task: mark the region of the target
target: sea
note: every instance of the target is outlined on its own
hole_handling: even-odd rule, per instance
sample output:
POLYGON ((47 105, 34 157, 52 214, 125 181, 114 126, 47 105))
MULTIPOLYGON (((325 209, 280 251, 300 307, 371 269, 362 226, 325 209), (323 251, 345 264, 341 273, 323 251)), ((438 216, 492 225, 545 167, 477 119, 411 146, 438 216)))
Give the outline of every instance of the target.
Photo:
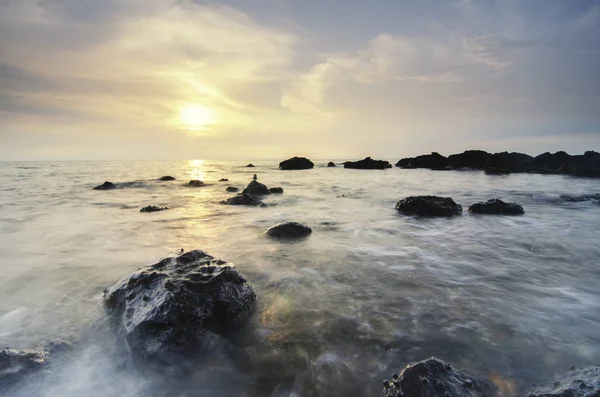
POLYGON ((379 396, 384 380, 409 363, 436 356, 469 373, 495 382, 504 397, 522 395, 534 384, 547 383, 572 366, 600 364, 600 204, 593 200, 572 201, 567 198, 600 193, 600 180, 557 175, 517 174, 488 176, 481 171, 435 171, 420 169, 357 170, 325 167, 329 159, 320 161, 310 170, 280 171, 278 161, 253 159, 244 161, 100 162, 1 162, 0 172, 0 347, 34 348, 57 339, 72 345, 41 372, 36 372, 4 392, 6 397, 50 397, 379 396), (182 250, 198 249, 235 265, 256 291, 258 304, 237 357, 207 357, 189 374, 150 372, 132 362, 109 323, 103 303, 103 290, 140 268, 182 250), (417 218, 400 214, 395 209, 396 201, 411 195, 449 196, 464 207, 463 215, 450 218, 417 218), (244 188, 254 176, 269 187, 283 187, 284 194, 264 197, 265 208, 222 205, 228 185, 244 188), (523 205, 526 214, 517 217, 472 215, 465 210, 470 204, 494 198, 523 205), (313 228, 310 237, 295 241, 273 240, 263 232, 281 221, 297 221, 313 228), (92 190, 107 179, 121 187, 110 191, 92 190), (140 208, 149 205, 167 206, 170 210, 141 214, 140 208), (192 188, 185 185, 194 178, 206 182, 206 187, 192 188), (176 181, 157 181, 164 175, 174 176, 176 181))

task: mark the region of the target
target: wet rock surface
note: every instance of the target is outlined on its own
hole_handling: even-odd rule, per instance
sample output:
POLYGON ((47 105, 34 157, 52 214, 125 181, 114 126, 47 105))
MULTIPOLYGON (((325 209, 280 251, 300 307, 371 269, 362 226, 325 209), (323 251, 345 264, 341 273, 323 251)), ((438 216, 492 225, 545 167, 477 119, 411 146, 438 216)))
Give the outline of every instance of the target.
POLYGON ((174 257, 169 257, 135 272, 104 292, 105 306, 111 317, 116 330, 135 357, 162 364, 178 364, 183 356, 201 356, 210 352, 225 351, 230 348, 237 332, 241 330, 253 311, 256 295, 246 280, 234 267, 199 250, 193 250, 174 257))
POLYGON ((450 197, 428 196, 411 196, 399 201, 396 205, 396 210, 401 213, 409 215, 427 216, 434 217, 448 217, 462 214, 462 206, 456 203, 450 197))
POLYGON ((226 189, 227 192, 238 192, 239 190, 239 188, 230 186, 229 185, 226 189))
POLYGON ((284 222, 273 226, 266 230, 266 234, 271 237, 276 238, 287 238, 291 239, 296 238, 301 238, 307 236, 312 233, 312 229, 309 227, 304 225, 297 222, 284 222))
POLYGON ((479 202, 468 207, 468 211, 472 213, 480 214, 503 215, 521 215, 525 213, 523 207, 515 203, 507 203, 499 199, 492 199, 485 202, 479 202))
POLYGON ((188 182, 188 186, 191 187, 202 187, 207 185, 202 181, 198 180, 197 180, 191 180, 188 182))
POLYGON ((153 212, 157 212, 166 210, 170 209, 167 207, 163 207, 151 205, 152 206, 147 206, 140 209, 140 212, 148 213, 153 212))
POLYGON ((269 188, 270 193, 275 194, 283 194, 283 192, 284 192, 282 187, 272 187, 274 188, 269 188))
POLYGON ((249 206, 266 207, 267 205, 260 200, 260 198, 254 195, 242 193, 221 202, 222 204, 231 205, 242 205, 249 206))
POLYGON ((333 162, 329 162, 327 165, 327 167, 336 167, 336 164, 333 162))
POLYGON ((283 161, 279 163, 279 168, 282 170, 298 170, 311 169, 314 167, 314 163, 308 159, 304 157, 293 157, 283 161))
POLYGON ((255 180, 252 180, 248 185, 242 192, 244 194, 259 195, 257 196, 263 195, 267 195, 271 194, 267 186, 255 180))
POLYGON ((534 388, 528 395, 530 397, 600 397, 600 367, 582 367, 571 370, 567 375, 555 380, 553 384, 545 387, 534 388))
POLYGON ((393 374, 390 379, 384 381, 381 397, 494 397, 498 395, 495 387, 491 382, 476 379, 456 369, 451 365, 439 359, 433 358, 410 364, 397 374, 393 374))
POLYGON ((365 159, 353 162, 349 161, 344 163, 344 168, 355 169, 384 169, 391 168, 391 164, 387 161, 383 160, 374 160, 370 157, 366 157, 365 159))
POLYGON ((173 181, 177 179, 171 176, 163 176, 158 179, 160 181, 173 181))
POLYGON ((104 183, 93 188, 95 190, 111 190, 116 188, 116 186, 114 183, 107 181, 104 182, 104 183))
POLYGON ((20 350, 5 348, 0 351, 0 390, 11 385, 25 376, 29 374, 42 369, 48 364, 49 356, 48 352, 41 350, 32 349, 24 350, 20 350))

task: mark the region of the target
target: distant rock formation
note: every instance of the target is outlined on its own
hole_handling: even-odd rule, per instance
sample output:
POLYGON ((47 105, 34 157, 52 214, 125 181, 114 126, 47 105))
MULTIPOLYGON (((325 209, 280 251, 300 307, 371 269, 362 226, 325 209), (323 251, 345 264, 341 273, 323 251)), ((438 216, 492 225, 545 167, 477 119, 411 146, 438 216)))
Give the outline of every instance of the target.
POLYGON ((481 214, 504 215, 520 215, 524 214, 524 210, 522 206, 515 203, 507 203, 499 199, 492 199, 485 202, 479 202, 468 207, 468 211, 472 213, 481 214))
POLYGON ((160 181, 173 181, 177 179, 171 176, 163 176, 158 179, 160 181))
POLYGON ((431 154, 418 156, 414 158, 407 158, 399 160, 399 162, 395 165, 399 167, 412 168, 426 168, 434 170, 444 170, 448 169, 448 158, 445 157, 436 152, 432 152, 431 154))
POLYGON ((448 217, 462 214, 462 206, 456 203, 450 197, 428 196, 411 196, 399 201, 396 205, 396 210, 401 213, 408 215, 413 215, 429 217, 448 217))
POLYGON ((304 237, 312 233, 312 229, 309 227, 296 222, 284 222, 273 226, 266 230, 266 234, 271 237, 276 238, 299 238, 304 237))
POLYGON ((370 157, 366 157, 365 159, 357 161, 351 162, 353 161, 348 161, 344 163, 344 168, 353 169, 380 169, 378 170, 384 169, 391 168, 391 164, 387 161, 383 160, 374 160, 370 157))
POLYGON ((283 161, 279 163, 279 168, 282 170, 298 170, 311 169, 314 167, 314 163, 308 159, 304 157, 293 157, 283 161))
POLYGON ((251 163, 250 163, 245 166, 250 168, 254 167, 256 166, 251 163))
POLYGON ((170 209, 167 207, 162 207, 151 205, 150 206, 142 207, 144 208, 140 209, 140 212, 150 213, 151 212, 157 212, 166 210, 170 209))
POLYGON ((104 183, 93 188, 95 190, 111 190, 116 188, 116 186, 114 183, 107 181, 104 182, 104 183))
POLYGON ((336 164, 333 162, 329 162, 327 165, 327 167, 336 167, 336 164))
POLYGON ((490 154, 484 151, 480 150, 467 150, 460 154, 455 154, 448 156, 448 163, 451 168, 456 169, 484 169, 490 154))
POLYGON ((219 179, 219 183, 220 182, 230 181, 226 178, 223 178, 219 179))

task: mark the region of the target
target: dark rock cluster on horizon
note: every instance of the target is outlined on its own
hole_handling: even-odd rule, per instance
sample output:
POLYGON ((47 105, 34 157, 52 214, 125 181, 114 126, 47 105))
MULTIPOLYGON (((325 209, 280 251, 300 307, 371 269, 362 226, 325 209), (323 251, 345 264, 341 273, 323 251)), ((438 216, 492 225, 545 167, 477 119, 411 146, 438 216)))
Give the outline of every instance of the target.
POLYGON ((304 157, 293 157, 283 161, 279 163, 279 168, 282 170, 298 170, 311 169, 314 167, 314 163, 308 159, 304 157))
POLYGON ((482 214, 505 215, 521 215, 525 213, 523 207, 515 203, 507 203, 499 199, 492 199, 485 202, 480 202, 472 205, 468 207, 468 211, 472 213, 482 214))
POLYGON ((305 237, 312 233, 312 229, 309 227, 304 225, 297 222, 284 222, 273 226, 266 230, 266 234, 271 237, 276 238, 286 238, 288 239, 305 237))
POLYGON ((462 206, 454 202, 452 198, 435 196, 411 196, 399 201, 396 205, 396 210, 401 213, 409 215, 413 215, 431 217, 448 217, 462 214, 462 206))
POLYGON ((344 168, 353 169, 385 169, 393 167, 388 161, 382 160, 374 160, 370 157, 366 157, 365 159, 353 162, 349 161, 344 163, 344 168))

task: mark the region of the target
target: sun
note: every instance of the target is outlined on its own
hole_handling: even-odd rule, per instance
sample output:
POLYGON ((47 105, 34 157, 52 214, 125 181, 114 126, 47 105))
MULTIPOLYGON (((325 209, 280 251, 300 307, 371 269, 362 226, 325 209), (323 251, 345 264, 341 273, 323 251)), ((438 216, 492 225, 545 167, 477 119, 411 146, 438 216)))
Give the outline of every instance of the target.
POLYGON ((189 127, 194 128, 200 128, 214 123, 215 119, 213 110, 207 107, 201 105, 195 104, 189 104, 184 106, 180 109, 179 116, 179 120, 184 124, 189 127))

